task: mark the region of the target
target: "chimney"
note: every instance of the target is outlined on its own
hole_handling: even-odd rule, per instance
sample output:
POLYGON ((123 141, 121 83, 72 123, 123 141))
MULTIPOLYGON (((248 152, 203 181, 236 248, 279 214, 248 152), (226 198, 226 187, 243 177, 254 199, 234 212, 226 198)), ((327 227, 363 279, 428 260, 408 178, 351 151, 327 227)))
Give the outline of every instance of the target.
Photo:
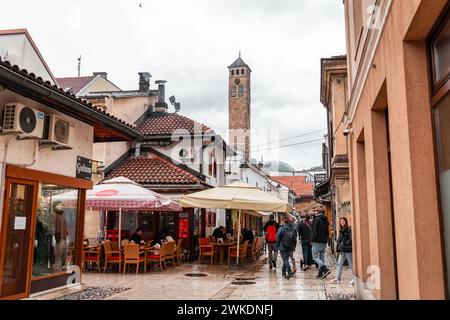
POLYGON ((148 92, 150 89, 150 82, 151 74, 147 72, 140 72, 139 75, 139 92, 148 92))
POLYGON ((93 76, 95 77, 99 76, 99 75, 105 79, 107 79, 107 72, 93 72, 93 76))
POLYGON ((158 85, 158 100, 155 104, 155 112, 167 112, 168 108, 168 104, 165 101, 165 83, 168 81, 163 80, 159 80, 154 82, 158 85))

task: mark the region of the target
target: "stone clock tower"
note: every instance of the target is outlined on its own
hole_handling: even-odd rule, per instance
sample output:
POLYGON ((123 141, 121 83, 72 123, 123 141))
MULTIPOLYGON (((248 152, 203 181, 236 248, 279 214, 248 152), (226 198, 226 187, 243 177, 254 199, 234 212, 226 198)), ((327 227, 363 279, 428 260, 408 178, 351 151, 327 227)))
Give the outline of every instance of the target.
POLYGON ((244 155, 246 160, 251 160, 251 138, 250 134, 251 128, 251 110, 250 106, 251 100, 251 69, 242 59, 239 54, 239 58, 228 67, 229 71, 229 131, 230 145, 244 155))

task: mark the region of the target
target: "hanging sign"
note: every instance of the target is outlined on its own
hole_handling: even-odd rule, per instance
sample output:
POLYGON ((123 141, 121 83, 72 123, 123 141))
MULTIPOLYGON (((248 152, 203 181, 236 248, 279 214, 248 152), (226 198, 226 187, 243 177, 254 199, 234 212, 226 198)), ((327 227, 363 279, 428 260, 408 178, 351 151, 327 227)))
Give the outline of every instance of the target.
POLYGON ((76 171, 76 178, 81 179, 87 180, 91 180, 92 176, 92 160, 79 156, 77 156, 76 171))

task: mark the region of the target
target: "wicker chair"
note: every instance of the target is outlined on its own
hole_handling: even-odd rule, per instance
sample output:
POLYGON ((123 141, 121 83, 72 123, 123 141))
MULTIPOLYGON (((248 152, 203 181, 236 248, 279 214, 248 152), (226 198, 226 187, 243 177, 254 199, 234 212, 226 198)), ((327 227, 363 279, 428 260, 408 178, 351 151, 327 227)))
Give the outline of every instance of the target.
POLYGON ((211 264, 212 266, 215 255, 215 251, 213 246, 211 245, 210 238, 200 238, 199 241, 199 248, 200 252, 199 253, 200 260, 201 262, 201 258, 205 256, 211 258, 211 264))
POLYGON ((100 246, 95 250, 88 250, 84 249, 82 253, 82 272, 84 272, 86 267, 86 263, 90 264, 88 265, 96 264, 99 274, 101 271, 100 261, 101 255, 101 248, 100 246))
POLYGON ((138 274, 138 272, 140 264, 144 264, 144 272, 146 272, 146 256, 145 251, 140 251, 139 246, 138 244, 128 244, 123 246, 124 250, 124 274, 126 273, 127 265, 132 264, 136 265, 136 274, 138 274))
POLYGON ((167 249, 168 248, 163 245, 160 250, 159 253, 160 254, 155 254, 155 252, 153 251, 149 251, 146 255, 146 264, 155 264, 159 266, 162 272, 164 270, 165 266, 165 257, 167 249))
POLYGON ((122 254, 120 250, 113 250, 112 245, 110 240, 106 240, 104 244, 105 258, 104 272, 106 272, 106 271, 108 264, 118 264, 119 266, 119 273, 121 273, 122 258, 122 254))
POLYGON ((237 246, 234 246, 229 248, 228 259, 228 264, 230 267, 231 263, 231 259, 234 258, 239 257, 240 260, 243 265, 245 265, 245 259, 247 255, 248 240, 245 240, 239 247, 239 251, 238 253, 237 246))
POLYGON ((183 239, 179 239, 177 244, 176 249, 175 255, 176 255, 177 262, 180 266, 181 262, 181 257, 183 254, 182 249, 183 249, 182 247, 183 239))

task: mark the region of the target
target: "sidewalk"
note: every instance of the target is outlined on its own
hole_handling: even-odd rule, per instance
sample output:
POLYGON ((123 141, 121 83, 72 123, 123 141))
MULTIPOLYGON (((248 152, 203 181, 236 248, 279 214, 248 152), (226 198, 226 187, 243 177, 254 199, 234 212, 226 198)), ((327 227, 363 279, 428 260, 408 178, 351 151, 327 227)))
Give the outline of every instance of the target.
MULTIPOLYGON (((82 279, 83 285, 75 289, 67 289, 36 297, 33 299, 71 299, 94 300, 104 299, 111 300, 160 300, 164 299, 185 300, 315 300, 348 300, 354 298, 354 287, 350 285, 351 274, 348 269, 344 268, 341 284, 333 284, 330 280, 334 278, 335 272, 334 268, 326 280, 316 278, 317 270, 312 270, 305 272, 299 270, 294 278, 290 280, 282 279, 281 274, 282 261, 278 256, 277 270, 270 270, 264 256, 258 261, 248 264, 243 268, 230 268, 226 266, 210 266, 206 264, 185 264, 175 267, 169 266, 165 272, 154 271, 143 274, 130 273, 125 275, 114 273, 99 274, 94 272, 84 273, 82 279), (187 276, 194 273, 195 277, 187 276)), ((335 265, 334 257, 327 255, 327 261, 331 267, 335 265)), ((296 255, 297 264, 299 263, 301 255, 298 249, 296 255)))

